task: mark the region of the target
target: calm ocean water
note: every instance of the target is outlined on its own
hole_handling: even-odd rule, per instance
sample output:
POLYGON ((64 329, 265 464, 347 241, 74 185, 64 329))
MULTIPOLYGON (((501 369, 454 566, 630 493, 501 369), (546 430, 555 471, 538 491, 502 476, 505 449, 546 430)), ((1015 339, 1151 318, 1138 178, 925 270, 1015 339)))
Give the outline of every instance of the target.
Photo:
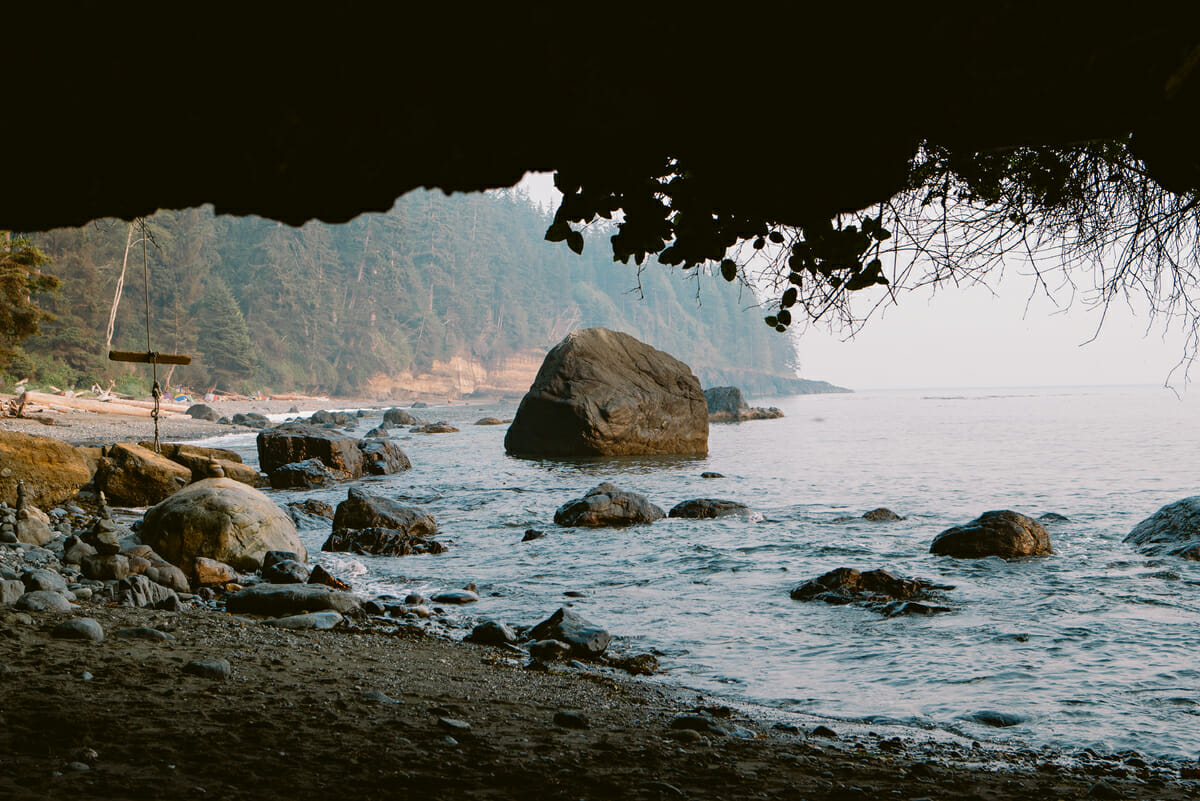
MULTIPOLYGON (((463 625, 485 615, 515 624, 536 622, 564 603, 612 631, 623 649, 660 651, 667 678, 740 701, 858 721, 899 723, 1028 744, 1195 758, 1200 749, 1200 563, 1143 557, 1120 541, 1134 525, 1163 505, 1200 492, 1200 393, 1178 399, 1167 390, 1149 387, 877 392, 752 400, 784 409, 785 419, 712 426, 708 458, 616 459, 574 462, 513 459, 503 453, 504 426, 470 425, 485 414, 511 418, 515 406, 448 406, 417 413, 460 426, 458 435, 400 435, 415 468, 402 474, 364 482, 369 490, 424 508, 436 516, 450 550, 443 555, 388 558, 318 554, 328 528, 300 532, 313 555, 368 595, 479 585, 482 601, 463 611, 463 625), (954 612, 930 617, 885 619, 861 608, 792 601, 790 587, 840 566, 874 569, 956 585, 946 596, 954 612), (643 494, 665 509, 686 498, 713 497, 743 501, 758 513, 752 519, 670 520, 628 529, 570 530, 553 525, 554 509, 604 480, 643 494), (927 553, 934 535, 991 509, 1064 514, 1070 522, 1049 525, 1055 555, 1026 561, 956 560, 927 553), (883 505, 908 518, 900 523, 833 522, 883 505), (1011 713, 1024 722, 1002 730, 970 721, 980 710, 1011 713), (544 529, 547 537, 522 544, 526 528, 544 529), (726 478, 701 479, 703 471, 720 471, 726 478)), ((346 496, 345 488, 273 493, 278 503, 314 496, 335 504, 346 496)), ((256 464, 252 435, 237 435, 207 442, 235 448, 256 464)), ((376 415, 360 421, 359 435, 380 421, 376 415)))

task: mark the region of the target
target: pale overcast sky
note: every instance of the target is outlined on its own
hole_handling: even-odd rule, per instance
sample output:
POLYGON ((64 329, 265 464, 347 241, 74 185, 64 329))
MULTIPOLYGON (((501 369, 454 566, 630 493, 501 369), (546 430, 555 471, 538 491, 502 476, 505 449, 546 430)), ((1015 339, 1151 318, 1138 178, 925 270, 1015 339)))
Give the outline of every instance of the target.
MULTIPOLYGON (((1081 299, 1063 313, 1042 296, 1029 301, 1031 283, 1011 269, 994 293, 982 287, 941 289, 936 295, 914 293, 901 296, 899 305, 880 310, 853 339, 815 327, 795 335, 801 377, 824 380, 854 389, 1062 386, 1169 383, 1178 390, 1184 389, 1183 369, 1173 371, 1185 354, 1185 337, 1177 330, 1165 333, 1161 322, 1151 323, 1145 314, 1114 305, 1094 341, 1100 321, 1100 311, 1086 308, 1081 299)), ((531 175, 521 184, 533 197, 544 204, 558 203, 550 174, 531 175)), ((758 321, 763 313, 753 310, 746 312, 758 321)), ((1200 376, 1200 365, 1192 373, 1200 376)))

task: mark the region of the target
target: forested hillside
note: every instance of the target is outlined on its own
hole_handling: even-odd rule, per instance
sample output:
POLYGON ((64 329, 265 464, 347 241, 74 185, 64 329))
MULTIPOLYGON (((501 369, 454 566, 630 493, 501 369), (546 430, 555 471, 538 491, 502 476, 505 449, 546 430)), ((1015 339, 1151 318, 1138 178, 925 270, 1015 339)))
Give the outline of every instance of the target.
MULTIPOLYGON (((793 380, 791 344, 763 325, 750 291, 707 276, 694 280, 655 264, 642 271, 612 261, 604 230, 591 233, 582 257, 544 241, 547 214, 514 192, 447 196, 430 191, 403 196, 389 214, 364 215, 344 225, 309 224, 299 229, 257 218, 216 217, 208 209, 160 213, 146 221, 151 344, 155 350, 192 354, 195 363, 172 372, 171 385, 242 391, 299 391, 347 396, 402 387, 431 376, 447 378, 460 393, 524 382, 546 349, 574 328, 601 325, 629 333, 689 363, 705 384, 737 383, 754 393, 821 391, 821 385, 793 380)), ((141 228, 119 221, 101 221, 80 229, 64 229, 32 237, 51 260, 46 269, 63 280, 61 289, 41 301, 56 316, 10 365, 8 380, 27 378, 64 387, 145 380, 149 369, 105 360, 106 330, 121 274, 125 280, 110 347, 145 351, 146 335, 141 228)))

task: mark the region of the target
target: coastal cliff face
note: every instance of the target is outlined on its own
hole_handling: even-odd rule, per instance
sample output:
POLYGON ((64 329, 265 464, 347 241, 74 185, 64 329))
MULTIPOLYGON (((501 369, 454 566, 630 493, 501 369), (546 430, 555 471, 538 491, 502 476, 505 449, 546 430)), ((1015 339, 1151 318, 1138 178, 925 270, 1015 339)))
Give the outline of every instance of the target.
MULTIPOLYGON (((537 349, 525 349, 509 355, 486 361, 471 357, 455 356, 446 361, 434 360, 428 370, 375 373, 365 383, 365 396, 386 399, 411 395, 457 398, 473 395, 519 395, 525 393, 534 381, 545 354, 537 349)), ((754 396, 809 394, 851 391, 822 381, 816 381, 748 369, 723 369, 690 364, 704 387, 726 384, 735 385, 754 396)))
POLYGON ((454 398, 477 394, 517 394, 525 392, 533 381, 541 364, 544 354, 530 349, 485 362, 475 358, 455 356, 446 361, 434 360, 428 370, 376 374, 367 379, 365 386, 367 397, 392 398, 407 394, 443 396, 454 398))

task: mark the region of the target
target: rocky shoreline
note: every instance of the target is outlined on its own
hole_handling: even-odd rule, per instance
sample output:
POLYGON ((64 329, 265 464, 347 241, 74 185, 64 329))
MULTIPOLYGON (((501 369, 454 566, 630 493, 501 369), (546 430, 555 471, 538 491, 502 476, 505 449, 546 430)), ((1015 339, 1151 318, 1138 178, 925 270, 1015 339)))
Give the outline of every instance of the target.
MULTIPOLYGON (((745 798, 868 799, 1188 798, 1200 796, 1200 769, 1130 753, 1109 755, 1000 748, 922 730, 867 727, 762 709, 729 707, 723 701, 651 680, 634 678, 600 661, 531 659, 536 647, 494 639, 495 645, 453 641, 437 623, 437 608, 385 620, 385 615, 324 613, 336 627, 287 628, 281 621, 183 592, 183 601, 131 608, 104 582, 80 582, 46 547, 0 543, 0 567, 27 591, 58 578, 76 585, 70 607, 0 606, 0 797, 17 799, 166 797, 291 798, 337 793, 348 797, 745 798)), ((113 438, 106 430, 120 421, 78 421, 70 425, 79 442, 141 439, 146 420, 133 419, 113 438)), ((70 514, 77 531, 95 525, 80 509, 51 510, 54 523, 70 514)), ((181 439, 231 431, 229 426, 197 422, 181 439)), ((287 413, 293 403, 254 402, 241 412, 287 413)))

